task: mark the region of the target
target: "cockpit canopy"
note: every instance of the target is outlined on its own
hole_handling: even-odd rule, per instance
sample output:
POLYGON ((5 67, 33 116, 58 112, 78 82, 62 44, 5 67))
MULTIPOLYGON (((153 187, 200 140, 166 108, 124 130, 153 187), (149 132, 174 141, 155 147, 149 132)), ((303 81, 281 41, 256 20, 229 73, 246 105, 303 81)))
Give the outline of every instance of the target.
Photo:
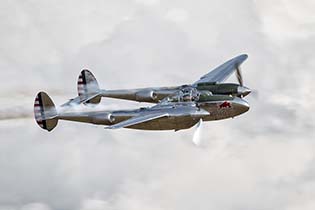
POLYGON ((197 89, 190 86, 185 86, 182 88, 173 95, 168 97, 162 100, 164 101, 161 102, 191 102, 198 101, 200 95, 197 89))

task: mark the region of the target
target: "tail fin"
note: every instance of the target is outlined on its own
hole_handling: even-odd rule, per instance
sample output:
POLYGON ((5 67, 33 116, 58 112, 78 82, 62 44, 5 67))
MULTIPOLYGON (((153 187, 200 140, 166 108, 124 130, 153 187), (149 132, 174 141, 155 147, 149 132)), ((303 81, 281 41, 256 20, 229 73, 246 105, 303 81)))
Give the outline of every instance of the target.
POLYGON ((54 104, 50 97, 44 92, 39 92, 36 97, 35 99, 34 106, 34 113, 35 119, 38 125, 42 128, 48 131, 49 131, 53 130, 56 126, 58 122, 58 117, 56 109, 54 104))
POLYGON ((101 99, 99 86, 97 81, 93 74, 89 71, 90 70, 85 69, 83 70, 82 70, 79 76, 77 85, 78 93, 81 103, 92 104, 96 104, 100 103, 101 99))

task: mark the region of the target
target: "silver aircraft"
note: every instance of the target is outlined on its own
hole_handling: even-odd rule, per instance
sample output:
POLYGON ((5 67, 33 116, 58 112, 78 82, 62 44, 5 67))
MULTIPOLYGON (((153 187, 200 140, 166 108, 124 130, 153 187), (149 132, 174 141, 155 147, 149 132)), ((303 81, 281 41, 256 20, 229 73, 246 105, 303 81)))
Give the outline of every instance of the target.
MULTIPOLYGON (((34 109, 35 119, 38 125, 42 128, 49 131, 53 130, 56 126, 59 120, 65 120, 104 125, 109 129, 128 128, 146 130, 176 130, 187 129, 202 121, 208 121, 232 118, 241 114, 249 110, 249 104, 241 97, 247 95, 245 92, 232 94, 223 93, 219 94, 204 87, 211 84, 213 87, 225 84, 218 83, 226 79, 234 70, 238 71, 240 76, 239 65, 248 57, 245 55, 241 55, 227 62, 206 75, 193 84, 170 88, 153 88, 130 90, 122 90, 116 91, 100 90, 94 76, 87 70, 82 71, 79 77, 78 84, 78 97, 56 108, 53 102, 45 92, 39 92, 35 98, 34 109), (73 105, 84 104, 95 104, 99 103, 102 96, 109 97, 108 92, 117 94, 112 98, 119 98, 138 101, 157 102, 153 107, 130 110, 126 110, 108 111, 104 110, 92 111, 77 111, 72 109, 73 105), (137 99, 137 94, 142 91, 156 91, 156 96, 162 99, 149 101, 137 99), (206 84, 202 89, 200 84, 206 84)), ((240 91, 244 87, 241 82, 237 87, 240 91)))

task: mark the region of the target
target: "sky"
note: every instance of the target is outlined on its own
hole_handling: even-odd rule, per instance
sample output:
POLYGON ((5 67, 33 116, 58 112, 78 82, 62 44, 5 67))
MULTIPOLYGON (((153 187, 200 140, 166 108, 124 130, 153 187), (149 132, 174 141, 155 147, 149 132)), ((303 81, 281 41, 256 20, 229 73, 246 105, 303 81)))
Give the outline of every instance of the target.
MULTIPOLYGON (((315 66, 315 4, 313 0, 278 0, 239 0, 235 1, 219 0, 198 1, 176 0, 144 0, 86 1, 62 0, 50 1, 28 0, 0 0, 0 67, 1 71, 0 96, 0 210, 140 210, 187 210, 210 209, 235 210, 310 210, 315 208, 315 117, 313 109, 315 102, 314 70, 315 66), (49 133, 39 128, 33 118, 33 102, 37 91, 45 90, 58 105, 76 96, 76 80, 81 69, 88 68, 93 72, 102 88, 108 89, 189 84, 225 61, 244 52, 250 56, 241 66, 245 84, 256 92, 246 97, 251 106, 250 111, 233 119, 204 123, 201 132, 202 146, 197 147, 192 144, 193 129, 176 132, 170 131, 153 132, 124 129, 118 130, 104 130, 102 126, 60 121, 54 131, 49 133)), ((147 104, 105 99, 101 102, 105 109, 139 107, 147 104)))

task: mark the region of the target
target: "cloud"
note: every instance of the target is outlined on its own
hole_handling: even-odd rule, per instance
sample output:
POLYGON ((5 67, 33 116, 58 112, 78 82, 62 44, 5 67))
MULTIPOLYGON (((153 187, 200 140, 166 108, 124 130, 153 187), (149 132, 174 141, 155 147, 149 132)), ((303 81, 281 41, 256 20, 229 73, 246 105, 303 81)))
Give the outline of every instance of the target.
MULTIPOLYGON (((68 0, 53 2, 29 1, 21 2, 9 1, 2 3, 7 9, 1 11, 0 64, 3 79, 0 85, 0 116, 6 119, 10 116, 29 118, 5 120, 0 121, 0 209, 64 210, 71 209, 89 210, 106 209, 149 209, 153 210, 178 209, 285 209, 312 209, 314 193, 314 123, 313 108, 315 104, 314 91, 314 40, 313 20, 311 12, 315 8, 309 0, 299 4, 289 1, 276 2, 266 1, 238 1, 232 2, 213 0, 208 2, 170 1, 97 1, 89 3, 68 0), (33 98, 38 90, 46 90, 58 105, 76 95, 76 79, 81 68, 90 68, 98 79, 100 86, 107 89, 168 85, 191 83, 211 69, 228 59, 240 53, 249 53, 249 59, 243 65, 245 84, 259 91, 259 98, 247 97, 251 104, 251 111, 233 120, 205 122, 203 126, 202 139, 205 145, 198 149, 191 144, 192 130, 176 132, 150 132, 129 130, 107 131, 100 126, 60 121, 56 129, 50 133, 40 130, 32 118, 33 98)), ((134 103, 103 99, 102 106, 107 109, 135 107, 134 103)))
POLYGON ((314 36, 315 30, 314 24, 315 22, 315 18, 314 14, 311 9, 315 7, 314 1, 309 0, 304 0, 298 3, 293 1, 288 0, 276 2, 271 1, 256 1, 257 7, 257 11, 260 13, 262 22, 262 29, 265 34, 276 44, 280 44, 287 43, 293 40, 308 39, 314 36))

